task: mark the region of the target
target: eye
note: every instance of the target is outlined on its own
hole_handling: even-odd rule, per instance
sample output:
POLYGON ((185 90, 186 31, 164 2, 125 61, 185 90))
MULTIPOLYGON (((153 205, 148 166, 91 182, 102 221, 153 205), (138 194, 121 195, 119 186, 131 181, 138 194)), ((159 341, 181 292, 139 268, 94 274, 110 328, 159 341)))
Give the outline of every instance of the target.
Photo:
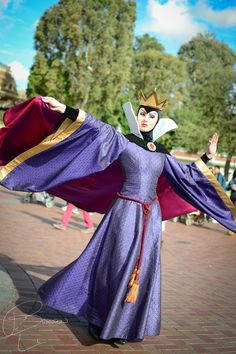
POLYGON ((149 115, 151 119, 154 119, 158 117, 158 116, 157 112, 150 112, 149 115))
POLYGON ((140 114, 141 116, 145 116, 145 112, 143 111, 141 111, 140 114))

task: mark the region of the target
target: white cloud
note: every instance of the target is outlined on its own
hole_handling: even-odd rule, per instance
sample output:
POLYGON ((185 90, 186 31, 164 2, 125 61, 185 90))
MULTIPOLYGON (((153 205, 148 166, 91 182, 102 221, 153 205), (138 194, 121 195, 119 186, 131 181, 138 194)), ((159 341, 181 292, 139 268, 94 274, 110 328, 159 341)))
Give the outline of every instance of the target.
POLYGON ((153 33, 159 37, 159 39, 174 46, 178 46, 188 41, 198 33, 203 33, 209 30, 209 25, 212 25, 218 28, 229 28, 236 25, 236 7, 231 6, 220 10, 214 8, 207 4, 207 0, 198 0, 195 6, 189 4, 189 0, 168 0, 164 2, 161 0, 148 0, 147 12, 148 18, 144 20, 140 27, 141 32, 153 33))
POLYGON ((219 28, 228 28, 232 27, 236 25, 236 7, 229 7, 225 9, 221 10, 215 10, 209 6, 207 5, 206 1, 202 0, 199 0, 192 10, 192 15, 195 16, 199 17, 199 19, 201 19, 205 20, 219 28))
POLYGON ((35 21, 34 22, 32 26, 32 28, 35 32, 37 25, 38 27, 39 21, 39 19, 38 19, 35 21))
POLYGON ((5 8, 9 7, 7 6, 11 4, 13 9, 14 10, 18 8, 21 4, 24 1, 22 0, 0 0, 0 6, 4 8, 5 8))
POLYGON ((25 86, 26 83, 29 75, 29 70, 24 67, 21 62, 16 61, 14 61, 8 64, 10 66, 11 70, 11 72, 13 76, 17 83, 17 85, 18 87, 25 86))
POLYGON ((0 49, 0 54, 5 55, 12 55, 15 54, 11 51, 7 49, 0 49))
POLYGON ((187 41, 197 34, 197 33, 206 31, 207 29, 206 25, 198 23, 193 17, 189 10, 189 7, 186 0, 168 0, 166 3, 162 4, 157 0, 148 0, 148 13, 149 19, 142 27, 143 31, 152 32, 161 36, 167 40, 176 40, 180 43, 187 41))
POLYGON ((0 30, 0 36, 3 36, 14 27, 16 23, 20 23, 24 21, 18 17, 6 15, 7 9, 10 4, 11 6, 11 13, 12 11, 14 12, 19 8, 23 1, 24 0, 0 0, 0 19, 1 23, 0 30))
POLYGON ((5 8, 7 7, 10 2, 10 0, 0 0, 0 5, 5 8))

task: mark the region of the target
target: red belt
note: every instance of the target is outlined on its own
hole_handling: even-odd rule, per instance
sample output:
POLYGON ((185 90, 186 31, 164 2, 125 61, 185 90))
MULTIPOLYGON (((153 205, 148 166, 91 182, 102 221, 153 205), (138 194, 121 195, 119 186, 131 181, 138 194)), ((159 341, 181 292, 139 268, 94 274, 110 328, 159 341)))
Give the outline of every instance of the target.
POLYGON ((125 299, 125 302, 129 302, 135 304, 138 295, 139 287, 139 278, 140 270, 142 259, 144 247, 144 243, 146 234, 146 230, 148 221, 150 214, 150 208, 153 203, 159 198, 156 197, 155 199, 148 203, 146 203, 137 199, 127 196, 124 195, 118 192, 117 194, 119 198, 125 199, 139 203, 142 205, 143 217, 142 237, 141 242, 141 247, 139 255, 134 271, 132 272, 128 286, 130 288, 128 293, 125 299))

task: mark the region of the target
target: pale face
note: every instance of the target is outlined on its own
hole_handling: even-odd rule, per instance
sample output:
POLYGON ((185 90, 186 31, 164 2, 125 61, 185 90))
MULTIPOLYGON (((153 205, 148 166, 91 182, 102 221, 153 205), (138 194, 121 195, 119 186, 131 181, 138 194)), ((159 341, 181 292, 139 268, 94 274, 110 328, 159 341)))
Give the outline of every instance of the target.
POLYGON ((147 112, 144 107, 141 107, 138 112, 137 118, 139 130, 142 132, 148 132, 152 130, 155 126, 158 120, 158 113, 155 111, 153 111, 147 112))

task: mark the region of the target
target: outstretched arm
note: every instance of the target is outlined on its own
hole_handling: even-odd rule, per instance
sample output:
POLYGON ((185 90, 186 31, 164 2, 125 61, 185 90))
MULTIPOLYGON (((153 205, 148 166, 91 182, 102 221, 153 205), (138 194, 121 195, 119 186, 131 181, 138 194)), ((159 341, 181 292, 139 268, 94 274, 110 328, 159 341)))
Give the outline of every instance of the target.
MULTIPOLYGON (((71 187, 70 182, 78 180, 104 170, 117 160, 126 147, 129 142, 121 133, 117 131, 111 126, 80 110, 79 115, 75 121, 70 122, 67 115, 65 118, 66 106, 51 97, 36 97, 25 102, 22 109, 22 104, 15 106, 12 111, 8 112, 11 121, 19 123, 18 126, 14 125, 9 127, 9 136, 11 136, 10 147, 17 141, 24 146, 19 155, 19 149, 14 148, 13 154, 4 161, 4 167, 0 172, 0 184, 9 189, 15 189, 25 191, 39 191, 57 188, 68 183, 69 185, 69 195, 74 195, 74 187, 71 187), (21 134, 17 137, 17 127, 21 134), (12 128, 16 129, 12 135, 12 128), (14 120, 11 118, 14 112, 14 120), (27 122, 31 129, 29 130, 27 122)), ((6 144, 6 152, 10 145, 6 144)), ((85 193, 86 188, 82 189, 85 193)))
POLYGON ((235 232, 236 228, 236 209, 221 186, 206 165, 207 161, 205 161, 204 156, 208 160, 214 156, 217 149, 218 135, 215 133, 209 140, 206 153, 198 160, 193 163, 185 165, 177 160, 174 156, 166 155, 165 163, 163 172, 176 194, 183 199, 196 208, 205 212, 227 228, 235 232))

